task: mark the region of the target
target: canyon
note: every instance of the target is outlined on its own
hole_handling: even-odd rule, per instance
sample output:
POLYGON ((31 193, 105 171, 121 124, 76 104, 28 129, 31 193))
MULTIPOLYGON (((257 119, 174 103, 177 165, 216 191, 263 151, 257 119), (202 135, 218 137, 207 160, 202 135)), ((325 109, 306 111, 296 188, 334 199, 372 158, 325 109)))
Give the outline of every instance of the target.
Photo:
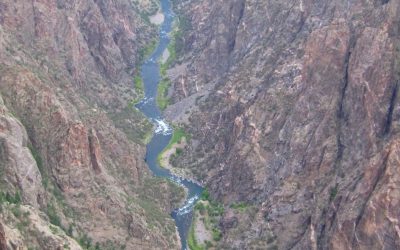
MULTIPOLYGON (((188 247, 192 249, 400 249, 400 191, 400 105, 398 100, 400 73, 400 1, 391 0, 171 0, 176 17, 168 52, 160 64, 161 78, 157 100, 165 118, 181 136, 160 162, 173 172, 202 185, 205 189, 194 209, 192 225, 188 231, 188 247)), ((135 106, 145 95, 140 77, 141 67, 156 47, 159 28, 160 0, 46 0, 22 1, 0 0, 0 249, 185 249, 171 214, 185 202, 187 190, 167 179, 156 177, 146 163, 146 148, 154 131, 154 124, 135 106)))

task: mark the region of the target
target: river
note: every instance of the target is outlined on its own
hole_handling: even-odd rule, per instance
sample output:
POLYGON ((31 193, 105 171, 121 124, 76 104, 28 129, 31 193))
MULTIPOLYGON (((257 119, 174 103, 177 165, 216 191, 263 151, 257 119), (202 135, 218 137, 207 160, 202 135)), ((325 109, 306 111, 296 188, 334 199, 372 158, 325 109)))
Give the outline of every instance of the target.
POLYGON ((145 92, 145 96, 136 106, 155 126, 154 136, 147 146, 146 162, 155 176, 166 178, 184 187, 188 190, 188 195, 183 206, 175 210, 171 215, 175 221, 181 239, 182 249, 187 249, 187 236, 192 220, 193 207, 195 203, 199 198, 203 190, 202 187, 190 181, 174 175, 169 170, 159 167, 157 159, 158 156, 168 144, 173 134, 173 128, 164 119, 162 113, 158 107, 156 102, 157 92, 157 87, 160 80, 160 70, 158 62, 164 51, 168 46, 170 42, 169 32, 171 33, 174 16, 169 0, 161 0, 161 5, 162 11, 165 17, 164 21, 161 25, 159 33, 159 42, 157 47, 151 55, 143 64, 141 68, 141 76, 143 80, 145 92))

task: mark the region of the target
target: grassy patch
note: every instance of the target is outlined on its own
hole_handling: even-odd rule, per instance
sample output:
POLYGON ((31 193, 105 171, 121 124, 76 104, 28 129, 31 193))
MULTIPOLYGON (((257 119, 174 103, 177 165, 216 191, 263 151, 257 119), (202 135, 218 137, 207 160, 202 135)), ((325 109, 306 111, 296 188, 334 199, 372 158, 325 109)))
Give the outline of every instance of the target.
POLYGON ((231 204, 231 206, 230 207, 236 210, 240 210, 238 211, 242 212, 246 211, 249 206, 249 205, 243 202, 239 202, 241 203, 237 203, 231 204))
POLYGON ((138 61, 139 63, 137 64, 141 65, 144 60, 151 55, 152 52, 156 49, 158 42, 157 40, 152 40, 148 45, 140 49, 138 53, 139 54, 138 61))
POLYGON ((157 97, 157 105, 159 106, 160 110, 165 110, 168 105, 169 105, 170 101, 169 97, 167 96, 168 94, 168 90, 170 86, 171 83, 169 79, 168 78, 164 78, 159 82, 158 86, 157 97))
POLYGON ((94 248, 93 248, 92 244, 93 242, 91 238, 85 233, 83 235, 82 233, 78 239, 78 242, 80 246, 84 249, 96 249, 94 248))
POLYGON ((212 237, 212 241, 207 241, 205 246, 201 245, 196 241, 194 229, 195 227, 195 223, 196 219, 194 219, 188 237, 188 243, 191 249, 207 249, 216 244, 216 242, 220 241, 222 237, 222 233, 219 227, 219 221, 224 212, 224 208, 223 204, 217 202, 211 198, 209 191, 205 189, 202 194, 200 199, 195 206, 194 211, 195 209, 194 218, 197 216, 202 216, 201 219, 204 224, 205 228, 211 233, 212 237))
POLYGON ((336 184, 334 188, 333 186, 330 190, 330 201, 333 201, 335 198, 338 192, 338 185, 336 184))
POLYGON ((143 80, 140 76, 136 75, 134 78, 134 84, 136 92, 138 96, 134 102, 135 103, 137 103, 143 98, 144 94, 144 85, 143 80))
POLYGON ((62 227, 61 222, 61 220, 57 213, 57 211, 53 203, 49 203, 47 206, 47 211, 46 211, 49 218, 51 224, 56 225, 54 226, 62 227))
POLYGON ((0 203, 9 202, 7 203, 19 205, 22 201, 21 196, 19 192, 20 191, 16 191, 16 193, 14 195, 7 192, 6 193, 2 192, 0 192, 0 203))
POLYGON ((183 128, 175 127, 173 135, 169 143, 166 147, 166 149, 171 149, 174 144, 181 143, 183 139, 184 138, 188 139, 189 137, 188 135, 183 128))
POLYGON ((164 153, 165 152, 171 149, 174 145, 175 144, 181 143, 184 138, 187 140, 190 138, 183 128, 178 127, 174 127, 174 131, 172 136, 168 144, 164 149, 158 156, 158 162, 160 166, 162 156, 164 153))

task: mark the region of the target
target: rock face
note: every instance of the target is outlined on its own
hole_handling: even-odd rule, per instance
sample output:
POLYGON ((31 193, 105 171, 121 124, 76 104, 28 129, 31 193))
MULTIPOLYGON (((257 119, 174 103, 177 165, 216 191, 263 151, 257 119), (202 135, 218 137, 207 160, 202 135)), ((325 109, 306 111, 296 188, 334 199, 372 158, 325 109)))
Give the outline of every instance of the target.
POLYGON ((139 112, 129 108, 129 103, 139 95, 134 90, 133 76, 143 55, 145 45, 149 44, 157 31, 143 18, 159 9, 155 1, 101 0, 35 1, 31 3, 0 0, 0 219, 0 223, 5 230, 0 230, 0 247, 6 245, 12 249, 64 249, 66 243, 71 249, 88 248, 98 246, 103 249, 153 249, 157 248, 170 249, 180 248, 174 223, 169 214, 180 201, 184 192, 172 184, 152 178, 143 160, 146 147, 141 143, 152 128, 139 112))
POLYGON ((223 234, 219 247, 245 249, 276 247, 280 249, 397 249, 400 244, 399 219, 399 152, 400 106, 398 101, 400 30, 400 1, 285 0, 281 1, 255 0, 216 1, 210 0, 192 1, 178 1, 177 10, 190 24, 184 35, 183 56, 175 69, 170 70, 174 84, 173 104, 165 113, 173 120, 186 123, 193 137, 184 153, 178 157, 179 167, 188 169, 207 184, 214 198, 226 205, 226 213, 231 213, 230 204, 244 202, 258 211, 250 215, 223 216, 220 223, 223 234))

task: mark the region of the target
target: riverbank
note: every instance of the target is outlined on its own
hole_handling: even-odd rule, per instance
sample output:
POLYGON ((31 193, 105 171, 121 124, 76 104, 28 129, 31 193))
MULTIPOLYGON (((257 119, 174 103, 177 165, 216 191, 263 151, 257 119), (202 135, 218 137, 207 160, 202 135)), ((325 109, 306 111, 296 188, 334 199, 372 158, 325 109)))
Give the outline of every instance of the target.
POLYGON ((207 191, 202 194, 202 199, 198 201, 194 209, 192 224, 189 232, 188 241, 189 249, 194 250, 215 249, 215 245, 216 247, 221 238, 221 231, 219 230, 218 223, 225 208, 222 205, 211 200, 207 191))
POLYGON ((173 174, 182 178, 189 180, 194 183, 200 186, 204 186, 204 183, 199 182, 191 172, 186 170, 182 168, 178 168, 171 164, 171 159, 178 156, 184 152, 187 148, 189 138, 191 137, 181 128, 176 127, 168 145, 165 148, 158 156, 158 164, 163 168, 169 170, 173 174))

